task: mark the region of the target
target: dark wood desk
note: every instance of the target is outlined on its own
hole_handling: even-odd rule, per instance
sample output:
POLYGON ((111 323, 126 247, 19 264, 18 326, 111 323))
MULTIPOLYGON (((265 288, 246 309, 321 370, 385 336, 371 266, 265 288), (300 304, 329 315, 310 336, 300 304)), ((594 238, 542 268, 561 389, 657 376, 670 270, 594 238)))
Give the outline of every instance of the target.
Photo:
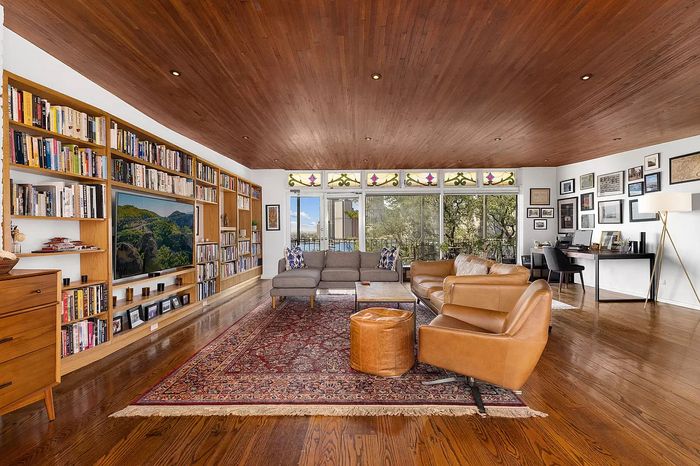
MULTIPOLYGON (((631 253, 608 251, 595 251, 591 250, 585 251, 577 250, 561 249, 567 256, 573 259, 593 260, 595 264, 595 298, 597 302, 644 302, 647 298, 614 298, 600 299, 600 262, 604 260, 649 260, 649 276, 651 281, 654 273, 654 269, 655 253, 631 253)), ((655 291, 657 286, 652 286, 649 301, 656 301, 655 291)), ((544 254, 543 248, 533 248, 531 250, 531 256, 534 254, 544 254)), ((532 256, 530 264, 534 263, 532 256)))

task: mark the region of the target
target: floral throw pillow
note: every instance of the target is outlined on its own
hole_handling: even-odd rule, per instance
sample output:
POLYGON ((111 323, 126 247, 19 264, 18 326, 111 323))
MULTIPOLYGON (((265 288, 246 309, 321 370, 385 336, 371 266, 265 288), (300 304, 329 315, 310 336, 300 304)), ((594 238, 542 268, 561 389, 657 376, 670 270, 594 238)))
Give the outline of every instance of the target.
POLYGON ((396 264, 399 254, 399 250, 397 247, 387 248, 385 247, 381 249, 379 263, 377 268, 395 271, 396 269, 396 264))
POLYGON ((286 268, 287 270, 298 269, 304 268, 305 266, 303 254, 303 250, 298 246, 290 248, 288 246, 285 250, 286 268))

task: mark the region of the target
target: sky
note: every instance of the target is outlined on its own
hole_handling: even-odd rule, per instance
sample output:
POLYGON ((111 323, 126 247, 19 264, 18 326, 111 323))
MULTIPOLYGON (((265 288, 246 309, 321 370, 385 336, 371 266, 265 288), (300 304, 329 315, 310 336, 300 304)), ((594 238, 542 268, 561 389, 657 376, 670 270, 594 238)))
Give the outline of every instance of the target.
POLYGON ((130 205, 151 211, 161 216, 166 217, 176 211, 179 211, 183 213, 193 213, 193 205, 181 203, 174 201, 128 193, 120 192, 118 193, 120 205, 130 205))
MULTIPOLYGON (((300 206, 301 204, 301 231, 306 232, 317 232, 317 225, 320 220, 320 198, 301 197, 300 206)), ((290 197, 291 230, 295 233, 297 226, 296 222, 297 216, 297 197, 290 197)))

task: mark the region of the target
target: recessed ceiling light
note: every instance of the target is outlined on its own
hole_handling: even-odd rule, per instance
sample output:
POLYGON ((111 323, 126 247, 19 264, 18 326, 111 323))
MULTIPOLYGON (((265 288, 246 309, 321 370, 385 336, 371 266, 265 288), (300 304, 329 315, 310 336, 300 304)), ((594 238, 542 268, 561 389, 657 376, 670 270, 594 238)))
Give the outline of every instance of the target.
POLYGON ((367 142, 368 141, 373 140, 371 139, 373 138, 368 136, 364 138, 367 142))
POLYGON ((249 140, 251 138, 248 136, 243 136, 242 138, 245 140, 249 140))
POLYGON ((581 76, 580 79, 586 81, 592 78, 593 75, 589 73, 588 73, 581 76))
POLYGON ((549 162, 549 159, 544 159, 544 162, 549 162))
POLYGON ((173 70, 175 69, 171 70, 170 69, 170 73, 174 76, 178 77, 182 74, 177 70, 173 70))
POLYGON ((275 158, 274 160, 273 158, 273 162, 277 163, 278 161, 279 163, 279 159, 275 158))
POLYGON ((382 78, 382 75, 379 73, 372 73, 371 75, 371 79, 376 80, 378 80, 382 78))
POLYGON ((617 137, 612 139, 614 140, 612 141, 618 141, 622 139, 621 137, 617 137))
POLYGON ((367 163, 370 161, 367 159, 363 159, 363 163, 367 163))
POLYGON ((500 141, 503 139, 499 137, 497 137, 493 139, 495 140, 493 141, 500 141))

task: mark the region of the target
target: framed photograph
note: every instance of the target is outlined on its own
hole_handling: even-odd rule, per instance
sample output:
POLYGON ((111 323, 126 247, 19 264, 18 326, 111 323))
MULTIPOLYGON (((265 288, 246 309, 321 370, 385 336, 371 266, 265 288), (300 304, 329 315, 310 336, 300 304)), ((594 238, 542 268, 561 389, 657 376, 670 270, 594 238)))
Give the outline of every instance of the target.
POLYGON ((177 309, 181 307, 182 305, 179 298, 180 297, 174 296, 170 298, 171 304, 172 309, 177 309))
POLYGON ((554 208, 542 208, 541 211, 541 217, 544 218, 555 218, 554 208))
POLYGON ((658 221, 659 217, 658 213, 651 214, 647 213, 640 213, 638 205, 639 200, 635 199, 631 199, 629 202, 629 218, 630 222, 637 222, 658 221))
POLYGON ((564 180, 560 182, 560 195, 573 194, 575 191, 575 179, 567 179, 569 180, 564 180))
POLYGON ((628 182, 638 181, 643 179, 643 166, 636 166, 638 167, 634 167, 627 170, 627 178, 628 182))
POLYGON ((644 182, 636 182, 634 183, 630 183, 628 186, 628 196, 631 197, 635 197, 642 196, 644 193, 644 182))
POLYGON ((271 205, 266 205, 266 231, 280 231, 280 204, 273 204, 271 205))
POLYGON ((200 217, 200 207, 197 203, 197 205, 195 205, 195 235, 198 239, 200 236, 200 224, 202 223, 200 217))
POLYGON ((670 184, 678 184, 700 180, 700 152, 696 152, 690 154, 674 157, 669 160, 669 174, 670 184))
MULTIPOLYGON (((624 194, 624 171, 620 171, 597 176, 599 177, 597 181, 598 185, 597 191, 599 197, 618 195, 624 194)), ((601 222, 599 217, 599 224, 601 222)))
POLYGON ((129 328, 133 329, 145 323, 141 318, 141 305, 135 307, 128 310, 127 312, 129 328))
POLYGON ((189 304, 190 300, 190 298, 189 294, 185 294, 180 297, 181 304, 184 306, 189 304))
POLYGON ((578 206, 578 197, 573 197, 571 198, 559 199, 557 205, 558 207, 559 233, 563 234, 566 233, 573 233, 577 230, 578 206))
POLYGON ((113 336, 122 332, 124 328, 124 316, 120 315, 118 315, 113 317, 112 322, 112 330, 113 336))
POLYGON ((547 230, 547 223, 548 223, 546 219, 536 219, 532 222, 534 223, 534 230, 547 230))
POLYGON ((551 202, 550 197, 550 188, 530 188, 530 205, 544 205, 548 206, 551 202))
POLYGON ((582 190, 593 189, 595 186, 595 174, 593 173, 586 173, 588 174, 581 175, 580 178, 580 189, 582 190))
POLYGON ((608 201, 598 201, 598 224, 621 224, 623 221, 623 215, 622 211, 623 207, 623 200, 612 200, 608 201))
POLYGON ((541 209, 539 208, 533 208, 531 207, 527 209, 527 218, 540 218, 541 216, 541 209))
POLYGON ((580 211, 588 211, 595 210, 594 199, 594 192, 584 193, 580 195, 580 211))
POLYGON ((604 231, 601 233, 600 248, 602 250, 611 250, 619 248, 621 241, 621 231, 604 231))
POLYGON ((654 171, 660 169, 660 153, 654 153, 656 154, 651 154, 644 157, 644 171, 647 172, 654 171))
POLYGON ((158 303, 154 303, 152 304, 146 305, 144 308, 144 320, 148 321, 158 316, 159 312, 159 305, 158 303))
POLYGON ((593 213, 589 213, 587 214, 582 214, 581 217, 580 228, 583 229, 594 229, 595 227, 595 214, 593 213))
POLYGON ((648 193, 658 192, 661 191, 661 178, 660 180, 661 172, 655 172, 657 173, 647 174, 644 178, 645 192, 648 193))
POLYGON ((163 314, 171 311, 172 307, 171 298, 169 298, 159 302, 160 308, 160 313, 163 314))

